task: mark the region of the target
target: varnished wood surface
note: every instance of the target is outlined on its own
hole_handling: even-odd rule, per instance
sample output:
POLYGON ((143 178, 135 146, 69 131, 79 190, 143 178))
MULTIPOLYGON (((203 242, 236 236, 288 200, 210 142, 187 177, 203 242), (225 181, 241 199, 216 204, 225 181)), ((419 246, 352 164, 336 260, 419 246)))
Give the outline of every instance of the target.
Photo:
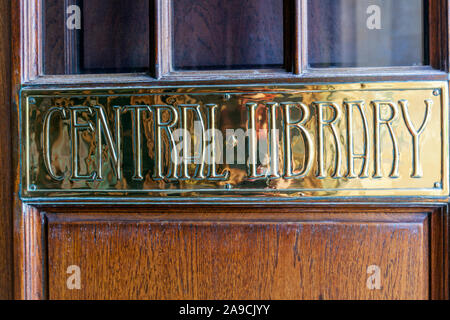
POLYGON ((449 47, 450 43, 449 38, 449 30, 450 26, 449 21, 449 0, 429 0, 428 13, 428 22, 429 24, 427 28, 429 33, 429 51, 430 65, 435 68, 449 72, 449 47))
MULTIPOLYGON (((34 6, 36 2, 27 1, 27 7, 23 1, 11 1, 11 57, 12 99, 12 119, 11 123, 12 141, 12 173, 13 193, 12 197, 13 225, 13 298, 16 299, 28 299, 25 289, 27 282, 27 267, 24 260, 25 250, 25 237, 27 236, 23 227, 24 217, 26 213, 18 195, 20 187, 19 178, 20 174, 19 147, 19 137, 20 133, 19 114, 20 89, 24 80, 35 79, 38 73, 38 57, 35 47, 37 39, 36 23, 36 19, 37 8, 34 6), (22 21, 20 17, 28 17, 27 21, 22 21)), ((38 246, 32 246, 32 248, 38 248, 38 246)))
POLYGON ((181 69, 247 69, 277 66, 281 68, 284 64, 283 49, 283 22, 285 18, 283 12, 283 0, 201 0, 197 1, 183 0, 174 0, 173 5, 173 43, 174 69, 181 69))
POLYGON ((25 280, 24 293, 26 298, 37 300, 48 299, 47 284, 46 286, 47 276, 46 269, 47 253, 45 245, 46 243, 46 227, 44 221, 44 214, 40 212, 37 208, 30 206, 24 205, 23 209, 24 215, 23 220, 24 236, 23 241, 24 245, 23 262, 24 266, 23 273, 25 280))
POLYGON ((349 214, 332 212, 314 213, 290 211, 278 214, 275 209, 258 211, 250 209, 243 215, 235 211, 198 212, 162 213, 152 216, 138 210, 128 218, 106 217, 94 213, 78 216, 49 213, 48 240, 49 268, 49 298, 54 299, 296 299, 429 299, 429 250, 428 215, 424 213, 396 214, 353 212, 349 214), (366 284, 368 276, 367 269, 371 264, 381 267, 382 290, 368 290, 366 284), (77 265, 81 268, 82 290, 67 290, 67 267, 77 265))
POLYGON ((10 70, 11 66, 10 55, 11 42, 10 23, 10 0, 0 0, 0 126, 2 129, 0 136, 0 235, 0 299, 12 299, 12 229, 11 200, 12 196, 11 165, 11 133, 10 129, 11 101, 11 85, 10 70))
POLYGON ((431 257, 430 261, 431 265, 430 267, 431 295, 431 299, 443 299, 447 300, 450 298, 449 279, 449 234, 450 228, 448 216, 448 205, 432 215, 430 222, 430 249, 431 257))

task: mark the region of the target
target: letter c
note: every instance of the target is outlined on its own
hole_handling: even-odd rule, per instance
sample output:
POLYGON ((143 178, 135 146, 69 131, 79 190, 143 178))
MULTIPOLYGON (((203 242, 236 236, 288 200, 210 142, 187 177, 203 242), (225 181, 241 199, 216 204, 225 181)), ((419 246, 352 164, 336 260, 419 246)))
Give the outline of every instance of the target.
POLYGON ((46 115, 44 119, 43 136, 43 150, 44 162, 47 170, 49 174, 54 180, 61 181, 64 179, 64 175, 58 177, 54 172, 51 163, 50 130, 50 126, 53 115, 57 112, 61 112, 63 119, 68 119, 66 111, 63 107, 54 107, 49 110, 46 115))

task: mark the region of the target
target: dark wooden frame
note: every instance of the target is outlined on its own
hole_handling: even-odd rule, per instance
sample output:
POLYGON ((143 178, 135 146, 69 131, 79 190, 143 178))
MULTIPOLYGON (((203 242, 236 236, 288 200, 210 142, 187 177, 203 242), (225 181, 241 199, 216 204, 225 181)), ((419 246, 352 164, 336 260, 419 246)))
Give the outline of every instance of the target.
MULTIPOLYGON (((20 185, 19 146, 19 111, 18 106, 20 89, 29 86, 41 88, 56 87, 127 86, 225 84, 260 83, 346 82, 363 81, 442 80, 448 80, 449 62, 449 0, 430 0, 430 67, 363 69, 348 69, 315 71, 306 69, 305 47, 301 45, 306 41, 306 0, 296 0, 296 10, 299 14, 294 34, 296 39, 294 46, 296 54, 292 73, 262 72, 244 78, 238 72, 224 72, 209 75, 203 71, 186 74, 171 73, 167 58, 162 57, 168 45, 157 40, 169 18, 162 9, 168 0, 155 0, 156 31, 151 40, 155 42, 154 62, 157 67, 152 72, 154 77, 144 74, 50 76, 44 76, 42 68, 41 27, 41 0, 0 0, 0 15, 8 18, 11 4, 12 64, 12 72, 0 70, 0 78, 2 82, 9 83, 8 79, 11 75, 12 82, 10 94, 9 88, 0 90, 0 101, 6 101, 5 106, 12 100, 12 108, 0 117, 1 125, 5 132, 11 132, 14 144, 9 148, 9 137, 3 136, 0 148, 3 164, 0 171, 2 186, 6 191, 0 201, 5 213, 10 211, 8 195, 14 195, 12 204, 14 251, 14 284, 11 284, 12 271, 10 262, 6 261, 6 270, 5 290, 0 290, 1 297, 10 298, 12 290, 16 299, 45 299, 48 295, 46 248, 47 212, 66 211, 74 206, 70 203, 59 203, 45 205, 41 203, 23 203, 18 196, 20 185), (8 162, 8 154, 12 154, 12 173, 11 177, 8 162), (10 111, 12 116, 12 130, 7 130, 10 111), (12 192, 8 192, 10 180, 14 181, 12 192)), ((426 212, 431 215, 430 262, 432 273, 430 277, 431 299, 449 299, 449 242, 448 199, 438 204, 428 199, 415 198, 370 199, 364 198, 352 201, 345 199, 319 199, 312 203, 307 200, 294 204, 290 203, 277 204, 279 208, 319 208, 332 205, 349 210, 361 208, 382 207, 395 212, 403 211, 426 212)), ((0 227, 6 231, 6 241, 0 240, 0 252, 8 257, 8 251, 11 247, 8 229, 11 233, 11 217, 7 215, 0 218, 0 227)), ((203 204, 185 204, 185 208, 193 210, 203 204)), ((1 32, 0 38, 2 44, 9 42, 1 36, 10 32, 1 32)), ((223 204, 224 211, 230 210, 234 205, 223 204)), ((95 208, 96 203, 86 203, 79 206, 89 206, 95 208)), ((143 203, 142 205, 150 206, 161 204, 143 203)), ((274 204, 259 204, 261 208, 274 204)))
POLYGON ((292 53, 285 56, 288 63, 287 70, 260 70, 219 71, 215 72, 205 71, 193 71, 173 72, 171 65, 171 32, 170 25, 171 17, 170 0, 153 0, 152 12, 154 13, 154 32, 151 36, 150 42, 154 44, 154 50, 150 57, 154 61, 149 74, 79 75, 70 75, 58 76, 44 75, 42 65, 42 45, 39 40, 42 32, 42 1, 34 0, 18 0, 23 29, 20 46, 23 53, 21 83, 28 85, 66 85, 117 84, 126 83, 130 85, 152 85, 202 83, 210 84, 233 82, 292 82, 302 83, 318 80, 322 82, 366 81, 377 80, 389 81, 402 80, 442 80, 447 78, 445 74, 448 70, 449 42, 449 31, 448 16, 449 8, 447 0, 430 0, 428 9, 429 21, 428 29, 430 34, 429 47, 430 66, 418 67, 357 68, 311 69, 307 67, 307 0, 294 0, 295 13, 292 49, 292 53))
POLYGON ((155 7, 157 16, 155 28, 156 50, 158 56, 154 65, 156 66, 155 73, 151 75, 156 79, 166 79, 174 78, 183 80, 193 77, 208 77, 212 78, 235 77, 242 77, 242 74, 250 74, 249 78, 261 76, 265 77, 278 76, 298 75, 301 73, 300 54, 301 41, 300 32, 302 28, 300 19, 302 7, 305 1, 301 0, 285 0, 285 7, 284 11, 285 17, 285 24, 284 55, 285 65, 283 69, 242 70, 222 71, 177 71, 173 70, 172 61, 172 54, 173 50, 172 45, 172 10, 171 6, 172 0, 155 0, 155 7), (294 39, 293 44, 285 40, 292 37, 294 39), (291 12, 289 12, 290 7, 293 7, 291 12), (292 24, 292 28, 288 26, 292 24))
POLYGON ((0 100, 0 125, 3 129, 0 139, 0 205, 2 209, 0 219, 0 299, 12 299, 13 277, 13 269, 12 258, 13 254, 12 239, 12 216, 11 206, 13 195, 12 191, 11 168, 11 152, 12 146, 11 141, 12 133, 10 128, 11 112, 11 72, 10 57, 11 59, 10 16, 11 2, 8 0, 0 0, 0 100))

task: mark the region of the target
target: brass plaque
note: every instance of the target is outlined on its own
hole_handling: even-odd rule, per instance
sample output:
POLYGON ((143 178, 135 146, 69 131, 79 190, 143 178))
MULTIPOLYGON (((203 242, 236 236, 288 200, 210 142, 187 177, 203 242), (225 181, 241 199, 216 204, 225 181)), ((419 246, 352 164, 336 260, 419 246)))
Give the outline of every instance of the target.
POLYGON ((21 195, 24 199, 73 198, 79 199, 176 198, 294 198, 318 196, 425 196, 442 197, 448 195, 448 93, 446 82, 407 82, 403 83, 386 83, 307 85, 156 88, 112 90, 107 89, 83 91, 23 90, 21 107, 22 145, 21 168, 23 176, 21 195))

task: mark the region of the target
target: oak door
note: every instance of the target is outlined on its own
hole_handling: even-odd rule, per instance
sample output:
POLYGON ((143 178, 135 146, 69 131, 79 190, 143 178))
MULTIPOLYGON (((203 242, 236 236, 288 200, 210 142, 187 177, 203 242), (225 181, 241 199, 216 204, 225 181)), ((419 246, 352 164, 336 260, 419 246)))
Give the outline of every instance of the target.
MULTIPOLYGON (((0 154, 5 157, 4 148, 13 158, 10 177, 6 158, 2 181, 12 182, 15 190, 9 191, 7 183, 2 187, 15 197, 0 198, 5 211, 0 225, 10 231, 2 233, 0 250, 7 256, 4 274, 9 274, 4 296, 9 297, 12 291, 11 269, 14 268, 14 297, 21 299, 448 299, 448 195, 437 197, 417 195, 400 196, 394 192, 385 196, 346 197, 332 194, 301 199, 252 197, 227 201, 213 197, 192 196, 189 200, 143 198, 131 201, 118 196, 107 199, 90 196, 46 197, 27 199, 21 191, 21 157, 20 90, 48 90, 82 92, 100 88, 115 94, 124 88, 147 89, 218 87, 282 86, 286 84, 362 84, 374 82, 448 81, 448 1, 444 0, 227 0, 130 0, 126 1, 76 0, 19 0, 10 2, 0 0, 2 19, 12 15, 11 29, 0 22, 1 34, 11 34, 11 72, 3 71, 4 61, 0 59, 1 80, 12 79, 10 114, 3 106, 1 113, 12 116, 12 129, 6 119, 2 119, 0 154), (14 237, 13 253, 7 249, 14 237), (14 141, 11 147, 6 143, 11 135, 14 141)), ((7 85, 0 93, 1 101, 8 101, 9 89, 7 85)), ((6 48, 10 38, 0 37, 6 48)), ((2 49, 2 58, 9 57, 7 50, 2 49)), ((237 115, 229 114, 230 122, 237 115)))

